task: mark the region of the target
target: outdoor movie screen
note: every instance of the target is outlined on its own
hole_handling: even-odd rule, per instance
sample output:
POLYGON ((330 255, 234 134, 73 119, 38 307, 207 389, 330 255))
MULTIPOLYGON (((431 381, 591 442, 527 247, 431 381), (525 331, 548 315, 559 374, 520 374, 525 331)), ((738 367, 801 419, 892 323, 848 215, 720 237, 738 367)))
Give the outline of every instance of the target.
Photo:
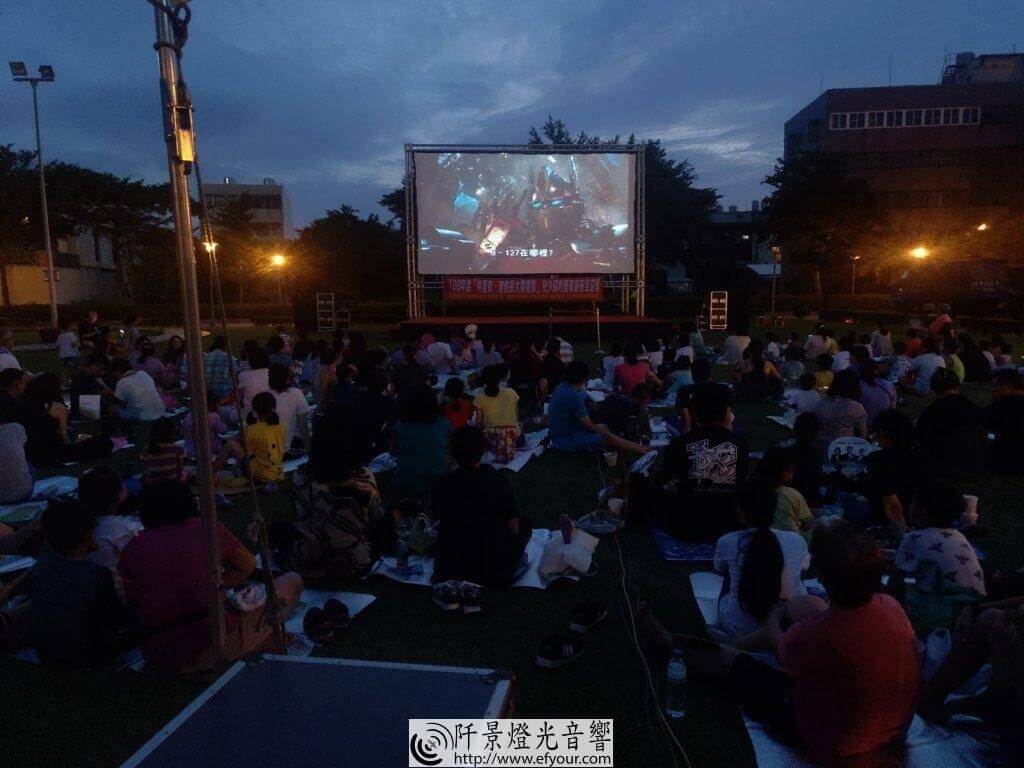
POLYGON ((627 152, 550 152, 479 151, 468 148, 460 151, 414 151, 418 248, 418 270, 420 274, 473 274, 630 273, 634 272, 636 153, 627 152))

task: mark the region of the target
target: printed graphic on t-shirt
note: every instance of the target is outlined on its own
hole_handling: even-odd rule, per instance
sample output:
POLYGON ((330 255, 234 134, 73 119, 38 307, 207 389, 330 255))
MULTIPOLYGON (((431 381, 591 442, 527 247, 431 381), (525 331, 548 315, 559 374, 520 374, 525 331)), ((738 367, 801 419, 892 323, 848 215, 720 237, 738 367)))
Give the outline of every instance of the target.
POLYGON ((724 442, 711 447, 708 439, 693 442, 686 446, 689 463, 689 478, 694 481, 703 489, 713 489, 723 487, 734 488, 737 482, 738 449, 736 443, 724 442))

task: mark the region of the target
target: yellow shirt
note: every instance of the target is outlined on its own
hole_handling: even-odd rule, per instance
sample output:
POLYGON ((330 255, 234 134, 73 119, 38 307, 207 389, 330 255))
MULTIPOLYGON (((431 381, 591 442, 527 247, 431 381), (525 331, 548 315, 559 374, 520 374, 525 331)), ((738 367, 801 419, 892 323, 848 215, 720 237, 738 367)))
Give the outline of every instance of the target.
POLYGON ((827 390, 831 386, 834 376, 833 371, 819 371, 815 373, 816 383, 816 388, 821 391, 827 390))
POLYGON ((270 425, 261 421, 254 425, 247 426, 245 430, 246 451, 250 458, 250 469, 253 479, 260 482, 275 482, 283 476, 283 455, 284 433, 283 428, 280 424, 270 425))
POLYGON ((473 402, 474 407, 482 413, 482 423, 478 425, 483 428, 498 427, 513 427, 518 428, 518 394, 512 389, 506 388, 499 391, 498 395, 493 397, 483 394, 476 395, 473 402))
POLYGON ((803 523, 812 518, 812 513, 801 493, 795 489, 787 486, 779 486, 777 494, 778 501, 772 527, 778 530, 786 531, 801 532, 803 523))

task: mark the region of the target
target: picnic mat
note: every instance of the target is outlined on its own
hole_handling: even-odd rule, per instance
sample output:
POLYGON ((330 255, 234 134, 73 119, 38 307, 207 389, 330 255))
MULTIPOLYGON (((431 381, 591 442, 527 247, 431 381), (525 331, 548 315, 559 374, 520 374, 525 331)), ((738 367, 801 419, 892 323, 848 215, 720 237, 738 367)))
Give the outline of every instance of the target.
POLYGON ((815 757, 808 749, 780 743, 764 725, 744 716, 744 721, 754 750, 757 764, 760 768, 880 768, 975 768, 1001 764, 998 749, 972 736, 970 732, 971 721, 966 718, 954 718, 952 727, 944 728, 929 724, 918 717, 914 719, 904 742, 892 745, 868 754, 845 758, 820 759, 815 757))
MULTIPOLYGON (((535 529, 525 551, 528 561, 528 568, 511 586, 539 589, 545 589, 556 581, 565 578, 578 581, 580 576, 565 574, 554 574, 543 578, 539 573, 539 566, 544 549, 553 532, 545 529, 535 529)), ((380 558, 368 576, 379 575, 404 583, 422 586, 433 586, 434 557, 412 555, 409 559, 410 566, 422 566, 422 573, 415 573, 404 576, 395 571, 396 559, 392 557, 380 558)))
POLYGON ((376 600, 375 595, 347 592, 335 592, 323 590, 304 589, 294 614, 284 625, 285 632, 294 636, 286 651, 288 656, 309 656, 316 647, 304 632, 303 622, 307 612, 313 607, 322 607, 329 599, 338 599, 348 608, 350 619, 354 617, 376 600))
POLYGON ((74 492, 77 488, 78 482, 77 478, 68 476, 56 476, 37 481, 34 485, 32 496, 27 500, 22 502, 0 505, 0 522, 7 524, 13 524, 31 521, 45 508, 48 500, 74 492))
MULTIPOLYGON (((696 572, 690 574, 690 581, 694 596, 700 611, 708 626, 715 626, 718 622, 718 603, 724 581, 724 577, 716 573, 710 572, 696 572)), ((816 579, 804 579, 803 583, 809 592, 823 592, 822 584, 816 579)))
MULTIPOLYGON (((547 428, 524 434, 526 445, 517 449, 515 457, 507 463, 500 463, 494 460, 493 453, 485 452, 482 463, 487 464, 497 469, 506 469, 516 472, 521 471, 532 457, 541 455, 545 449, 540 444, 548 435, 547 428)), ((389 471, 397 467, 397 457, 390 453, 386 452, 375 457, 369 464, 369 469, 375 474, 389 471)))
POLYGON ((686 542, 678 540, 669 535, 656 521, 648 518, 648 525, 663 559, 670 562, 699 562, 712 560, 715 546, 713 543, 693 542, 686 542))
POLYGON ((28 569, 35 564, 35 558, 29 556, 13 555, 2 555, 0 558, 0 574, 12 573, 28 569))
POLYGON ((767 415, 766 418, 771 421, 787 429, 793 429, 797 414, 793 411, 788 411, 782 415, 767 415))

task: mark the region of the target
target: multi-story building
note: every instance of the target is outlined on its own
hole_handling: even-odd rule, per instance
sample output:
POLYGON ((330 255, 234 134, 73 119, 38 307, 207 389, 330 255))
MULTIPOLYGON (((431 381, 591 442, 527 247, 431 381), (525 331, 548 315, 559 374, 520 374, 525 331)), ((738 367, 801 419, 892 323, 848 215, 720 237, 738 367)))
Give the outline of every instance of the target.
POLYGON ((813 148, 845 154, 852 173, 867 179, 895 221, 935 230, 955 218, 984 222, 1024 210, 1024 54, 976 55, 962 52, 947 60, 938 84, 826 90, 785 124, 785 157, 813 148))
POLYGON ((252 225, 256 236, 272 239, 290 238, 293 234, 290 202, 283 186, 272 178, 264 178, 262 184, 248 184, 240 183, 229 177, 225 177, 222 183, 204 183, 204 195, 208 207, 213 215, 227 203, 244 198, 251 202, 252 225))

